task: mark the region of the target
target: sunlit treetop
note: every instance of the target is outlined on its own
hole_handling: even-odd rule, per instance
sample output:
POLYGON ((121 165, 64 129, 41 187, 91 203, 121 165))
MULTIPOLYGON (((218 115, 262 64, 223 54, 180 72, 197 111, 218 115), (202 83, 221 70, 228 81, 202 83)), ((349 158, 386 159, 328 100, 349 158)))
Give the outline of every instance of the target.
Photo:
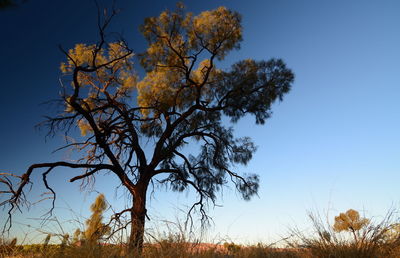
POLYGON ((165 11, 161 13, 159 17, 153 17, 147 18, 141 28, 143 34, 149 43, 149 47, 147 51, 147 56, 141 61, 146 67, 153 68, 158 64, 176 65, 182 68, 182 56, 190 65, 193 60, 191 56, 196 54, 196 51, 207 51, 212 54, 215 54, 217 58, 223 59, 228 52, 235 48, 239 48, 242 35, 241 17, 238 13, 230 11, 224 7, 220 7, 214 10, 202 12, 197 17, 190 13, 184 14, 182 6, 175 12, 165 11))
MULTIPOLYGON (((176 105, 181 108, 193 102, 198 93, 207 100, 213 98, 209 85, 215 83, 220 72, 215 66, 214 58, 222 60, 229 51, 235 48, 239 48, 242 37, 242 29, 240 23, 240 15, 223 7, 219 7, 215 10, 203 12, 196 17, 189 13, 184 16, 182 7, 175 12, 165 11, 158 17, 147 18, 141 29, 149 44, 147 51, 142 55, 141 62, 148 72, 147 76, 138 84, 138 103, 142 106, 153 106, 159 102, 164 109, 176 105)), ((148 115, 149 111, 144 114, 148 115)))

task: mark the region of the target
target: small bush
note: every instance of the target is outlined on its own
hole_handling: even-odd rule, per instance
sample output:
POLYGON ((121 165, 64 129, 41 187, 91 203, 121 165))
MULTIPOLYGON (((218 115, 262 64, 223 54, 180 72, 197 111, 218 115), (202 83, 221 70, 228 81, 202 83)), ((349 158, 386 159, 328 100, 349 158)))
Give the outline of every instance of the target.
POLYGON ((370 219, 361 218, 358 212, 354 210, 350 210, 335 217, 335 223, 332 227, 329 223, 323 223, 321 217, 309 214, 313 226, 314 232, 311 236, 307 236, 299 230, 291 230, 297 241, 288 242, 294 248, 309 249, 311 257, 331 258, 332 257, 338 258, 345 257, 349 258, 354 257, 362 257, 366 258, 373 257, 399 257, 400 242, 399 233, 394 233, 392 226, 398 224, 393 222, 393 218, 394 212, 389 212, 385 218, 378 223, 372 223, 370 219))

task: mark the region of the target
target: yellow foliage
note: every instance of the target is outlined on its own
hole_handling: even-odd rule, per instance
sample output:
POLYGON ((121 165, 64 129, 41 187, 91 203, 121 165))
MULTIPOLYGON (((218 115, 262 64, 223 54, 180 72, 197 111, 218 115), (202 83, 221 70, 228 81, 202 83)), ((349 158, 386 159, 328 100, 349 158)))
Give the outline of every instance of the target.
POLYGON ((102 223, 103 215, 108 206, 105 200, 105 198, 103 194, 99 194, 95 201, 91 206, 90 208, 92 212, 92 214, 90 218, 86 221, 87 228, 84 233, 85 239, 86 240, 87 240, 89 244, 97 244, 100 239, 106 234, 110 234, 110 227, 102 223))
POLYGON ((361 218, 359 214, 356 210, 350 209, 344 213, 340 213, 340 215, 335 217, 335 222, 333 228, 334 230, 338 232, 343 231, 358 231, 369 223, 369 220, 365 218, 361 218))
POLYGON ((120 83, 121 85, 120 90, 126 91, 127 90, 131 90, 135 88, 137 83, 137 76, 133 72, 122 70, 120 73, 119 77, 120 83))
MULTIPOLYGON (((84 110, 88 111, 95 108, 96 107, 95 98, 96 100, 96 95, 92 92, 90 93, 89 93, 88 97, 84 99, 80 102, 84 110)), ((70 105, 71 97, 71 96, 67 97, 66 96, 65 105, 66 105, 65 112, 70 113, 74 112, 75 111, 73 107, 70 105)))
MULTIPOLYGON (((198 16, 194 16, 190 13, 183 15, 182 6, 178 6, 178 12, 163 11, 158 17, 147 18, 141 29, 144 36, 148 39, 150 44, 141 62, 148 70, 147 74, 137 85, 139 106, 144 107, 158 106, 158 113, 162 112, 173 106, 180 108, 192 103, 198 96, 207 101, 211 91, 209 87, 211 83, 217 79, 220 72, 211 59, 204 59, 198 63, 199 51, 204 50, 203 52, 222 60, 229 50, 239 47, 239 43, 242 38, 242 29, 240 23, 240 15, 222 6, 214 10, 202 12, 198 16)), ((149 111, 145 110, 141 112, 145 116, 149 115, 149 111)))
POLYGON ((96 107, 96 105, 94 101, 94 97, 93 99, 90 95, 87 99, 86 97, 82 102, 83 102, 83 108, 87 111, 88 111, 96 107))
POLYGON ((88 67, 101 66, 108 63, 107 67, 104 67, 97 69, 95 74, 80 72, 78 74, 78 78, 79 86, 93 85, 95 84, 102 83, 99 88, 107 84, 112 80, 125 86, 129 84, 131 88, 133 87, 132 83, 136 81, 136 75, 133 71, 133 67, 130 60, 133 54, 129 55, 129 53, 125 46, 120 42, 115 42, 113 43, 109 43, 107 51, 101 50, 95 55, 96 45, 76 44, 74 48, 68 51, 68 58, 67 62, 62 62, 60 66, 61 73, 72 73, 76 67, 88 67), (107 68, 112 68, 113 72, 109 72, 107 68), (130 82, 125 83, 126 79, 130 82))
POLYGON ((78 126, 81 132, 82 137, 83 136, 86 136, 88 132, 92 132, 92 129, 88 123, 81 119, 82 120, 78 120, 78 126))
MULTIPOLYGON (((164 67, 161 65, 155 70, 148 72, 145 78, 137 83, 138 97, 138 104, 142 107, 148 107, 157 105, 160 109, 160 111, 164 111, 170 107, 175 106, 180 108, 194 101, 196 96, 196 88, 202 86, 201 94, 207 98, 209 91, 209 87, 208 83, 212 82, 220 71, 214 67, 211 67, 210 60, 206 59, 199 64, 198 68, 192 71, 190 78, 192 82, 190 83, 186 80, 186 76, 182 71, 168 67, 164 67)), ((148 110, 143 110, 143 115, 148 115, 148 110)))
POLYGON ((210 59, 204 59, 199 65, 197 69, 193 71, 192 76, 192 80, 199 84, 203 83, 204 80, 208 70, 211 69, 210 59))
POLYGON ((137 77, 132 75, 130 76, 126 76, 128 77, 124 78, 122 86, 125 88, 130 89, 136 86, 137 81, 137 77))
MULTIPOLYGON (((106 50, 97 50, 96 45, 76 44, 74 48, 68 51, 68 60, 60 65, 61 72, 65 74, 75 72, 77 67, 83 68, 77 72, 77 79, 78 85, 73 82, 73 86, 83 86, 89 87, 87 98, 77 97, 75 101, 83 109, 87 111, 95 109, 99 103, 96 99, 99 99, 99 95, 107 91, 108 93, 112 92, 116 98, 123 98, 131 90, 135 88, 137 81, 137 76, 133 70, 133 66, 131 58, 133 56, 122 42, 108 43, 106 50), (115 91, 107 90, 111 87, 117 88, 115 91), (85 72, 84 69, 93 69, 85 72)), ((77 124, 81 132, 81 135, 84 136, 92 130, 88 123, 79 119, 77 124)), ((76 110, 70 105, 71 97, 66 97, 65 102, 65 112, 72 113, 76 110)))
POLYGON ((66 106, 65 111, 66 112, 68 113, 72 113, 74 110, 72 106, 70 105, 70 101, 71 97, 67 97, 65 101, 66 106))
POLYGON ((193 26, 189 33, 190 37, 190 42, 193 47, 199 47, 200 43, 208 47, 207 48, 213 52, 217 52, 217 56, 221 59, 223 59, 227 52, 232 49, 239 46, 238 42, 242 40, 242 29, 240 23, 240 15, 229 10, 225 7, 220 7, 214 10, 204 12, 193 18, 193 26))
MULTIPOLYGON (((88 97, 76 101, 87 111, 96 108, 96 103, 91 99, 90 94, 108 91, 109 86, 116 86, 116 97, 125 97, 126 93, 136 88, 138 90, 137 99, 139 107, 158 107, 152 110, 156 116, 172 107, 182 108, 192 103, 198 96, 207 101, 211 92, 210 85, 218 76, 220 72, 209 58, 198 63, 194 63, 201 60, 197 53, 202 49, 211 56, 222 59, 230 49, 239 47, 239 43, 242 38, 242 29, 240 23, 240 15, 223 7, 210 11, 205 11, 194 17, 191 13, 183 14, 183 6, 178 6, 178 12, 163 11, 158 17, 147 18, 141 30, 150 43, 142 62, 151 68, 141 81, 137 82, 137 76, 133 71, 133 67, 128 50, 122 42, 116 42, 108 44, 106 49, 98 51, 96 45, 76 44, 74 48, 68 51, 68 60, 60 65, 62 73, 72 73, 76 67, 88 68, 99 67, 95 72, 77 72, 78 86, 89 86, 88 97)), ((88 124, 80 121, 78 125, 81 130, 82 135, 86 135, 90 128, 88 124)), ((74 112, 67 99, 65 112, 74 112)), ((147 108, 141 113, 146 116, 150 114, 147 108)))
MULTIPOLYGON (((171 106, 183 104, 182 103, 183 100, 178 98, 175 101, 175 96, 178 90, 182 85, 181 78, 182 80, 182 75, 175 70, 164 68, 159 68, 159 69, 149 72, 144 79, 137 84, 138 94, 138 104, 142 107, 147 107, 156 105, 158 106, 167 108, 171 106)), ((147 115, 146 110, 144 110, 144 115, 147 115)))
POLYGON ((399 240, 400 238, 400 225, 399 223, 395 223, 390 225, 385 229, 384 236, 387 241, 392 243, 399 240))
MULTIPOLYGON (((72 72, 75 65, 78 66, 92 65, 93 59, 93 52, 96 46, 95 45, 77 44, 76 44, 74 48, 69 50, 68 53, 69 57, 67 62, 66 63, 62 62, 60 68, 63 73, 65 73, 72 72)), ((101 59, 102 55, 99 55, 99 59, 101 59)))

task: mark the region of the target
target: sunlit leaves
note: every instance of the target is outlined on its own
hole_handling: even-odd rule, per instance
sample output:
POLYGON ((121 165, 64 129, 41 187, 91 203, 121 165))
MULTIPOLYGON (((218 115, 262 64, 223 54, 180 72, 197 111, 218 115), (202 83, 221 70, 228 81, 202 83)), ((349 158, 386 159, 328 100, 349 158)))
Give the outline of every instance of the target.
MULTIPOLYGON (((138 104, 143 107, 157 107, 154 112, 160 112, 168 110, 171 107, 176 105, 178 106, 185 100, 176 97, 178 91, 182 86, 181 77, 180 73, 175 69, 171 69, 161 67, 156 70, 147 73, 146 77, 136 85, 139 93, 138 98, 138 104)), ((144 109, 143 112, 145 114, 150 111, 148 109, 144 109)))
POLYGON ((69 96, 65 98, 65 107, 66 105, 65 110, 65 112, 70 113, 74 112, 74 108, 72 107, 70 103, 71 99, 71 97, 69 96))
POLYGON ((115 42, 110 44, 109 42, 107 50, 99 49, 96 45, 76 44, 74 48, 68 51, 68 57, 66 62, 61 63, 60 70, 65 74, 70 74, 74 72, 78 67, 77 76, 78 81, 74 83, 74 87, 89 86, 96 91, 104 90, 111 85, 118 86, 122 86, 126 89, 134 87, 136 82, 136 75, 133 70, 133 64, 131 59, 133 55, 123 42, 115 42))
MULTIPOLYGON (((145 107, 159 103, 163 110, 173 107, 181 107, 193 101, 201 95, 206 99, 211 99, 209 86, 214 80, 218 71, 212 61, 206 58, 197 63, 198 55, 205 50, 211 58, 222 58, 231 50, 238 47, 242 37, 240 21, 240 15, 223 7, 210 11, 203 12, 194 17, 191 13, 185 14, 181 5, 176 12, 164 11, 157 17, 146 18, 144 25, 140 28, 143 34, 149 42, 149 46, 146 52, 142 54, 141 63, 148 70, 148 74, 138 85, 138 104, 145 107), (197 92, 198 96, 193 95, 197 92)), ((146 116, 150 111, 145 111, 146 116)))
MULTIPOLYGON (((67 61, 62 63, 60 67, 62 73, 69 75, 73 75, 74 80, 72 82, 73 87, 81 88, 85 87, 84 91, 87 97, 73 96, 64 96, 65 100, 65 113, 72 113, 80 112, 79 109, 89 112, 96 110, 105 111, 106 102, 104 100, 111 97, 120 100, 128 97, 130 92, 136 87, 137 81, 137 76, 134 70, 132 58, 133 54, 127 47, 124 42, 114 42, 108 44, 106 48, 101 48, 97 45, 76 44, 74 48, 69 50, 67 54, 67 61)), ((78 126, 81 131, 81 135, 84 136, 93 129, 83 118, 78 121, 78 126)), ((93 113, 94 116, 99 116, 96 120, 100 120, 101 113, 93 113)))
POLYGON ((216 54, 219 59, 223 59, 230 50, 240 47, 239 43, 242 39, 241 17, 238 13, 230 11, 224 7, 220 7, 214 10, 202 12, 203 13, 193 18, 193 26, 189 31, 190 45, 197 49, 204 47, 209 51, 216 54))
POLYGON ((82 136, 86 136, 88 133, 92 131, 92 129, 88 123, 83 120, 78 120, 78 126, 80 130, 82 136))
POLYGON ((350 209, 344 213, 340 213, 340 215, 335 217, 335 222, 333 228, 334 230, 338 232, 343 231, 358 231, 369 223, 369 220, 365 218, 360 217, 359 213, 356 210, 350 209))
POLYGON ((90 244, 98 244, 99 240, 105 235, 110 233, 111 228, 108 226, 102 223, 103 218, 103 214, 108 207, 105 198, 103 194, 99 194, 96 199, 94 203, 90 207, 92 214, 90 218, 86 220, 86 224, 87 228, 84 232, 85 240, 90 244))
POLYGON ((144 23, 141 27, 141 31, 149 43, 149 46, 141 61, 143 66, 149 70, 153 69, 157 64, 161 64, 173 66, 182 67, 182 59, 179 57, 186 57, 188 54, 187 36, 185 31, 190 24, 192 14, 183 15, 183 8, 179 8, 176 12, 165 11, 160 14, 159 17, 154 17, 146 18, 144 23))
MULTIPOLYGON (((204 91, 207 91, 208 86, 214 86, 215 82, 215 81, 218 77, 218 76, 221 72, 221 70, 217 69, 214 64, 211 63, 210 59, 203 59, 199 64, 197 68, 191 74, 191 78, 196 84, 197 85, 203 85, 204 91)), ((203 92, 204 97, 207 97, 210 93, 211 92, 205 93, 203 92)))

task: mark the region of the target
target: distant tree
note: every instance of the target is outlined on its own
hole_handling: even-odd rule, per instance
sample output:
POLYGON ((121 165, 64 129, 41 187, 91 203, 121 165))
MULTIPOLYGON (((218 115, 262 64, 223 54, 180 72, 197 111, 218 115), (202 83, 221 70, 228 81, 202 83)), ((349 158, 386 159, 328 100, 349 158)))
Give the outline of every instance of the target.
POLYGON ((231 125, 246 115, 254 115, 256 124, 263 124, 271 115, 271 105, 289 92, 294 76, 282 60, 256 61, 249 59, 237 62, 228 70, 218 69, 217 65, 232 49, 239 49, 242 38, 241 16, 223 7, 203 12, 196 16, 190 13, 185 14, 183 6, 179 5, 175 12, 165 11, 158 17, 147 18, 140 29, 149 43, 146 53, 139 54, 140 62, 147 72, 143 79, 139 79, 133 68, 133 53, 123 40, 107 43, 105 29, 114 13, 100 24, 100 41, 93 45, 79 44, 65 53, 68 60, 60 65, 65 78, 71 79, 63 87, 60 99, 65 108, 57 116, 49 118, 45 123, 50 129, 50 135, 58 131, 68 134, 76 125, 81 130, 81 137, 73 142, 68 142, 62 149, 71 149, 82 152, 81 158, 76 162, 61 161, 57 162, 34 164, 20 177, 20 184, 16 188, 8 181, 2 180, 11 196, 5 203, 12 205, 7 225, 11 225, 11 212, 20 207, 25 199, 24 191, 34 170, 44 168, 43 181, 46 188, 55 196, 55 192, 48 183, 47 177, 54 168, 65 167, 85 170, 81 175, 71 178, 70 183, 81 179, 84 184, 101 172, 110 172, 117 177, 133 201, 127 209, 117 212, 112 218, 116 220, 126 212, 131 216, 129 248, 142 250, 146 212, 146 196, 149 186, 157 183, 170 186, 173 191, 181 192, 191 188, 197 193, 198 199, 188 211, 188 220, 196 209, 204 222, 208 218, 206 211, 208 201, 215 202, 217 192, 230 181, 247 201, 258 192, 260 178, 255 174, 240 174, 234 164, 245 165, 251 160, 256 147, 249 137, 235 138, 231 125))
POLYGON ((359 212, 355 210, 351 209, 350 209, 344 213, 340 213, 340 215, 335 217, 335 224, 334 222, 333 228, 336 232, 347 231, 351 232, 353 235, 356 242, 358 242, 357 232, 364 227, 368 225, 370 221, 368 219, 360 217, 359 212))
MULTIPOLYGON (((110 233, 110 227, 102 223, 103 218, 103 214, 107 208, 107 206, 104 195, 100 193, 97 197, 94 203, 90 207, 92 214, 90 218, 86 222, 87 229, 84 232, 85 242, 89 244, 98 244, 101 239, 105 235, 110 233)), ((76 234, 80 234, 80 231, 77 231, 76 234)))

